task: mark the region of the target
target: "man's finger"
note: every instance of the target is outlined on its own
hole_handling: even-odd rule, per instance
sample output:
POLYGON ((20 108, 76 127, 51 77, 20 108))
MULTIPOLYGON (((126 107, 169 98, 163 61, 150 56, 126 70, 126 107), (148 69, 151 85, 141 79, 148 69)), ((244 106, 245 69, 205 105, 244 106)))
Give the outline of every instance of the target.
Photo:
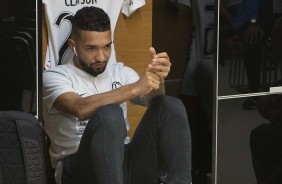
POLYGON ((150 47, 149 50, 151 54, 152 58, 152 59, 156 57, 157 56, 156 51, 153 47, 150 47))

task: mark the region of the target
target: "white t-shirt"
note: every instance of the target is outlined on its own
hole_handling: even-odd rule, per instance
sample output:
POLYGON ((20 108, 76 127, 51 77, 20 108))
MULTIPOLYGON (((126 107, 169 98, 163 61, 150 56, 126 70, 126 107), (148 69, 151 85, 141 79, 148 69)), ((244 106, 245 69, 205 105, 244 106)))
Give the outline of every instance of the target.
MULTIPOLYGON (((45 64, 44 68, 47 69, 66 62, 73 57, 74 53, 68 48, 68 44, 67 42, 70 36, 71 32, 72 26, 70 21, 75 14, 77 10, 83 7, 88 6, 95 6, 103 9, 109 16, 111 21, 112 37, 114 41, 114 32, 115 28, 120 12, 121 12, 127 16, 129 16, 133 13, 139 8, 145 5, 145 0, 43 0, 45 7, 46 21, 48 32, 48 41, 46 53, 45 64)), ((111 55, 109 63, 116 63, 115 55, 114 44, 111 55)))
POLYGON ((215 4, 215 0, 190 0, 182 0, 179 1, 185 5, 191 5, 192 10, 193 14, 193 18, 195 25, 195 31, 193 34, 191 49, 190 55, 190 59, 186 67, 186 70, 184 74, 182 86, 181 90, 181 94, 188 95, 197 96, 197 91, 195 85, 195 80, 196 70, 199 62, 204 61, 209 61, 207 60, 213 61, 214 43, 214 22, 215 4))
MULTIPOLYGON (((43 72, 43 113, 45 129, 50 138, 51 144, 49 151, 53 168, 57 168, 58 161, 67 156, 76 152, 79 146, 80 140, 88 121, 79 121, 77 117, 59 111, 52 106, 57 97, 62 94, 68 92, 73 92, 83 97, 97 94, 107 92, 122 86, 135 82, 139 79, 139 75, 132 69, 119 62, 107 66, 106 71, 96 77, 94 77, 75 66, 72 59, 65 64, 59 65, 43 72)), ((120 105, 123 110, 124 117, 128 130, 129 128, 129 124, 127 118, 127 109, 126 102, 120 105)))

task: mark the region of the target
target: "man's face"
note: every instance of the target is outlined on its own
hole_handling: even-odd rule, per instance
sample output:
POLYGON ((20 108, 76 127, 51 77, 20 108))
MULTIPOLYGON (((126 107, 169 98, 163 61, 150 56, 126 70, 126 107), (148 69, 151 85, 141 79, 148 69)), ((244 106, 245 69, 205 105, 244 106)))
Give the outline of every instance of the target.
POLYGON ((79 68, 94 76, 95 77, 105 71, 107 64, 111 54, 111 47, 112 43, 111 36, 111 30, 105 31, 106 32, 87 31, 81 30, 79 34, 75 40, 75 48, 77 52, 77 56, 75 60, 75 65, 79 68))

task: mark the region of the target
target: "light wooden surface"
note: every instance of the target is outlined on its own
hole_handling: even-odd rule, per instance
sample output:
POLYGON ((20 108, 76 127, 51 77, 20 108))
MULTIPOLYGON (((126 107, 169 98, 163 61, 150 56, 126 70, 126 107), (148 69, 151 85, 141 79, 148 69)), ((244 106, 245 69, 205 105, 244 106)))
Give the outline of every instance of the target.
MULTIPOLYGON (((114 40, 117 57, 117 60, 123 62, 128 66, 133 68, 140 74, 145 71, 146 67, 150 61, 149 47, 152 45, 152 0, 146 0, 146 5, 139 9, 133 14, 129 17, 127 17, 122 14, 120 14, 115 31, 115 38, 114 40)), ((128 103, 128 116, 131 126, 129 134, 131 136, 133 135, 134 131, 146 109, 147 108, 134 105, 128 103)), ((43 64, 46 53, 47 37, 48 39, 44 10, 43 6, 42 17, 42 44, 43 44, 42 48, 43 64)))
MULTIPOLYGON (((128 66, 132 68, 136 71, 141 75, 144 71, 150 61, 149 47, 152 45, 152 0, 146 0, 146 5, 138 10, 132 15, 129 17, 120 14, 115 32, 115 39, 114 39, 117 57, 117 60, 124 62, 128 66)), ((145 107, 138 106, 128 103, 128 115, 129 121, 131 126, 129 134, 131 138, 140 120, 146 109, 145 107)))

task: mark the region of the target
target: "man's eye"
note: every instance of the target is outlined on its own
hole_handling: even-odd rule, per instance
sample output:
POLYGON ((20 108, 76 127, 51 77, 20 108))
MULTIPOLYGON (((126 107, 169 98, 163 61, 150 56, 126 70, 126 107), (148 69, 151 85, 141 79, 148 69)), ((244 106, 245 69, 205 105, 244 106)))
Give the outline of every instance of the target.
POLYGON ((90 47, 86 49, 90 51, 95 50, 95 47, 90 47))
POLYGON ((106 48, 111 48, 111 45, 106 45, 106 48))

